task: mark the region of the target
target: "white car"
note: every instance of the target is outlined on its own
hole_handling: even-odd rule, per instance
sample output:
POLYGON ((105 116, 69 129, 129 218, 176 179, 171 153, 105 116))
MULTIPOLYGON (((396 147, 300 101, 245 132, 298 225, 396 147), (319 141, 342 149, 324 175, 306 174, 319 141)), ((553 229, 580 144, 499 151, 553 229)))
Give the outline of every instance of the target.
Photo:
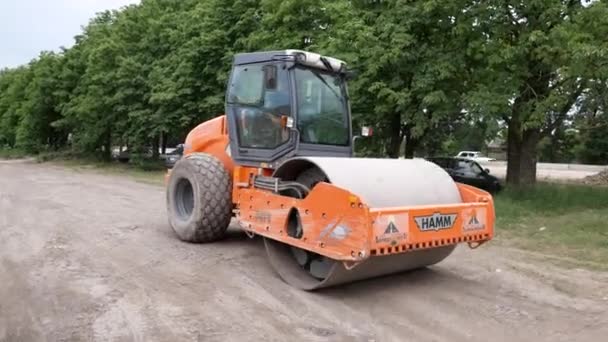
POLYGON ((483 156, 480 151, 460 151, 456 157, 459 158, 463 158, 473 160, 479 162, 485 162, 496 161, 496 159, 483 156))

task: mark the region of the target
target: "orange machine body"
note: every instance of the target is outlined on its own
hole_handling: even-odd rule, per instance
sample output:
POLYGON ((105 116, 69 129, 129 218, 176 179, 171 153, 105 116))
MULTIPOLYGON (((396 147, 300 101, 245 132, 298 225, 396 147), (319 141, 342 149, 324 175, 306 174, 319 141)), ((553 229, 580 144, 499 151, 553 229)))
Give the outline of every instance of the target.
POLYGON ((412 206, 377 208, 368 206, 358 195, 329 183, 318 183, 303 200, 253 187, 253 175, 272 176, 274 169, 237 166, 230 156, 227 123, 224 115, 196 126, 186 138, 184 155, 201 152, 213 155, 221 161, 233 178, 232 200, 235 207, 235 217, 243 230, 250 234, 256 234, 272 239, 340 261, 357 263, 370 257, 402 253, 415 250, 426 249, 466 242, 473 248, 493 238, 495 214, 492 196, 484 191, 467 185, 456 183, 463 203, 444 205, 412 206), (292 208, 297 208, 303 228, 303 237, 297 238, 287 235, 288 219, 292 208))
POLYGON ((202 152, 213 155, 221 161, 230 174, 233 172, 235 165, 229 154, 229 140, 227 120, 225 114, 200 124, 191 131, 186 138, 184 146, 184 155, 186 155, 198 152, 202 152))
POLYGON ((245 186, 246 180, 235 175, 235 183, 240 182, 241 186, 233 192, 233 200, 236 205, 238 222, 245 231, 266 237, 337 260, 354 262, 364 260, 371 256, 394 254, 467 242, 472 248, 491 239, 494 232, 494 209, 492 197, 483 191, 463 184, 457 184, 463 203, 448 205, 410 206, 383 208, 370 207, 357 195, 328 183, 320 183, 314 187, 306 198, 300 199, 283 196, 274 193, 245 186), (291 208, 297 208, 300 214, 304 233, 301 238, 294 238, 287 235, 288 218, 291 208))

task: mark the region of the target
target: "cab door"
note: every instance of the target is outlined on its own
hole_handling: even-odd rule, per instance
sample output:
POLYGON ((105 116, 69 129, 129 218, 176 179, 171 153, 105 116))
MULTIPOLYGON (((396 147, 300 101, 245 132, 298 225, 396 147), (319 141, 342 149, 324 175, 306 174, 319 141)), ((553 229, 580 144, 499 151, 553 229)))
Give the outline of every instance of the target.
POLYGON ((287 126, 288 120, 292 119, 293 108, 292 87, 288 69, 284 63, 273 62, 238 65, 234 66, 232 71, 226 99, 226 111, 229 122, 230 150, 234 160, 241 165, 258 166, 262 163, 271 163, 284 156, 294 149, 295 139, 293 132, 287 126))

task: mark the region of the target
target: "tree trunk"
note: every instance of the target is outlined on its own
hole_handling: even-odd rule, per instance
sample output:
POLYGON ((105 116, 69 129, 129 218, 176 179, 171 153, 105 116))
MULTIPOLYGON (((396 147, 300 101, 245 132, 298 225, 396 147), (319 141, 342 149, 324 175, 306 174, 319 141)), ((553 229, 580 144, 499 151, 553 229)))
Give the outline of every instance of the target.
POLYGON ((402 139, 401 124, 401 113, 393 113, 391 117, 390 124, 390 139, 388 153, 389 158, 398 158, 399 156, 400 148, 402 139))
POLYGON ((406 159, 413 159, 415 150, 419 144, 420 140, 416 138, 412 137, 411 130, 408 130, 405 137, 405 150, 404 154, 406 159))
POLYGON ((159 159, 159 139, 154 138, 152 142, 152 159, 157 160, 159 159))
POLYGON ((508 127, 507 150, 507 165, 506 180, 508 184, 519 185, 520 181, 520 160, 521 142, 522 138, 521 133, 521 124, 518 118, 514 116, 509 123, 508 127))
POLYGON ((162 153, 163 155, 166 154, 167 142, 167 134, 164 132, 162 132, 161 135, 161 143, 162 153))
POLYGON ((523 131, 520 154, 520 177, 519 184, 528 185, 536 183, 537 163, 537 148, 541 135, 539 129, 527 129, 523 131))
POLYGON ((517 186, 534 184, 536 180, 537 147, 541 136, 539 129, 523 129, 519 117, 514 115, 509 124, 508 129, 507 170, 507 183, 517 186))
POLYGON ((112 157, 112 131, 109 127, 106 133, 104 144, 103 159, 106 161, 111 161, 112 157))

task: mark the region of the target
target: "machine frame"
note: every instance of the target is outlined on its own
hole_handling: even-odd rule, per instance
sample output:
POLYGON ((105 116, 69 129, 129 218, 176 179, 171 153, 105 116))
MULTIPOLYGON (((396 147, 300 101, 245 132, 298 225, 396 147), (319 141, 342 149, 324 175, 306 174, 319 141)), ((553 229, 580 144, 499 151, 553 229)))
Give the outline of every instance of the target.
MULTIPOLYGON (((387 206, 373 205, 365 195, 333 183, 328 179, 306 186, 298 182, 298 176, 313 167, 323 172, 323 165, 314 163, 328 157, 353 157, 351 115, 346 86, 346 73, 343 61, 295 50, 235 55, 233 69, 245 65, 278 65, 289 72, 289 90, 291 97, 289 113, 274 114, 289 133, 289 140, 273 149, 244 148, 239 140, 236 111, 240 107, 226 98, 226 114, 201 124, 190 132, 184 144, 184 159, 193 158, 198 154, 210 155, 221 163, 231 181, 230 185, 232 212, 242 230, 251 236, 259 235, 293 249, 301 250, 342 264, 344 270, 351 270, 368 259, 383 258, 394 260, 398 254, 426 255, 419 262, 398 262, 415 268, 440 261, 449 254, 455 245, 465 242, 473 249, 493 238, 495 215, 492 196, 487 192, 464 184, 454 183, 444 171, 439 169, 438 179, 447 180, 459 203, 440 203, 413 201, 428 204, 387 206), (343 146, 301 144, 295 95, 297 89, 293 79, 293 68, 298 66, 324 70, 340 76, 345 96, 344 104, 348 123, 348 142, 343 146)), ((335 284, 347 279, 362 279, 361 275, 342 275, 320 282, 296 281, 302 288, 311 289, 335 284)), ((371 262, 365 267, 372 276, 388 273, 386 267, 377 268, 371 262)), ((409 170, 416 165, 433 172, 437 171, 426 164, 413 164, 409 170)), ((365 168, 368 162, 360 160, 357 164, 365 168)), ((173 195, 168 193, 168 202, 170 209, 173 195)), ((165 179, 170 183, 171 175, 170 169, 165 179)), ((397 176, 393 172, 389 178, 393 179, 397 176)))

